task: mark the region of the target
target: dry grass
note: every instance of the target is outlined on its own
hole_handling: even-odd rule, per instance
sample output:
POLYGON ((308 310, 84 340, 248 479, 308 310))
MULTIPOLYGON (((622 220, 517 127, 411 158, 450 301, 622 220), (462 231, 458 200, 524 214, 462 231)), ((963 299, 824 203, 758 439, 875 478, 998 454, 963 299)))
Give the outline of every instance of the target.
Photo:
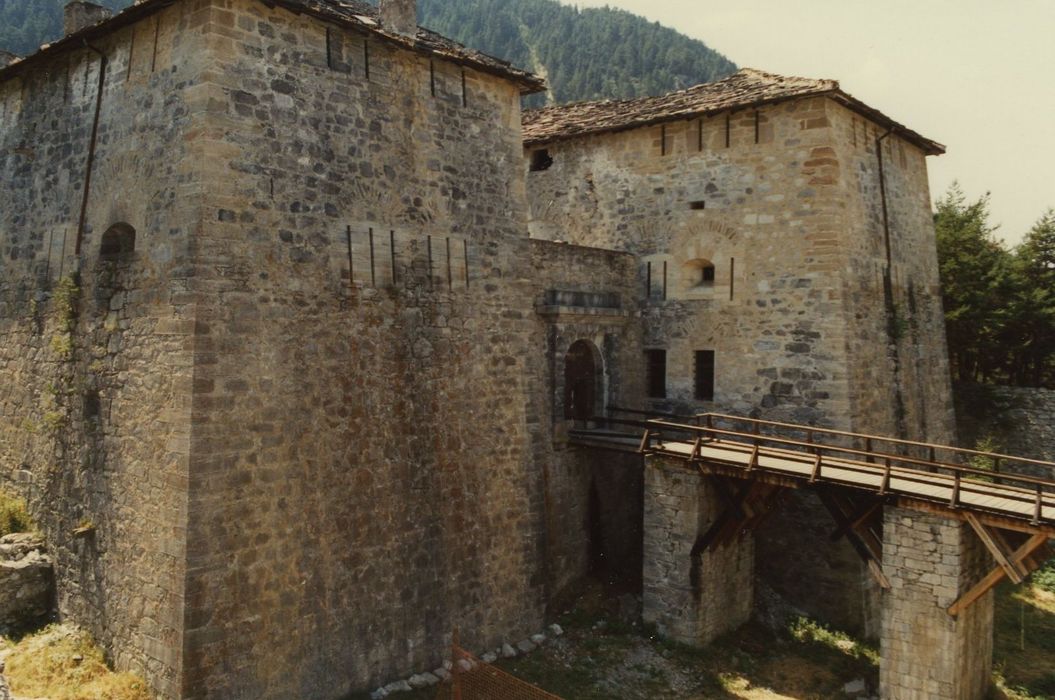
POLYGON ((18 532, 26 532, 35 528, 29 515, 25 501, 10 495, 4 491, 0 490, 0 536, 18 532))
POLYGON ((6 675, 14 694, 21 697, 38 698, 45 697, 51 700, 151 700, 144 680, 132 674, 112 672, 105 663, 102 653, 95 645, 89 634, 71 625, 52 625, 15 643, 5 640, 0 643, 0 651, 6 658, 6 675))

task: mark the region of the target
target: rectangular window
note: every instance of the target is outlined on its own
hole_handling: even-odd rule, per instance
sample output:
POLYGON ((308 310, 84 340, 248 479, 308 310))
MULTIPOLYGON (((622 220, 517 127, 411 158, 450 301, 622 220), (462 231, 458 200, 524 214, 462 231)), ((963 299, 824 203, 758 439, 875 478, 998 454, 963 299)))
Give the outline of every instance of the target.
POLYGON ((714 397, 715 352, 708 350, 695 352, 695 365, 694 370, 695 396, 696 400, 705 401, 712 401, 714 397))
POLYGON ((666 350, 660 349, 649 349, 645 351, 646 359, 646 372, 647 394, 649 398, 666 398, 666 350))

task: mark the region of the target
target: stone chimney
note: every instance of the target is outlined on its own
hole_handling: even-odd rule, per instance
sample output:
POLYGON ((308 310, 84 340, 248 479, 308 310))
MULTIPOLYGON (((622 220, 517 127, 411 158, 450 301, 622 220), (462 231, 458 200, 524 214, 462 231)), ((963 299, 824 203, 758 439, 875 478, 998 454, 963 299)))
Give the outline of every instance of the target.
POLYGON ((382 28, 388 31, 412 37, 417 34, 417 17, 416 0, 379 0, 379 15, 382 28))
POLYGON ((65 5, 64 12, 64 35, 69 35, 110 18, 113 14, 109 9, 83 0, 74 0, 65 5))
POLYGON ((0 69, 5 68, 19 59, 19 56, 13 53, 4 50, 0 50, 0 69))

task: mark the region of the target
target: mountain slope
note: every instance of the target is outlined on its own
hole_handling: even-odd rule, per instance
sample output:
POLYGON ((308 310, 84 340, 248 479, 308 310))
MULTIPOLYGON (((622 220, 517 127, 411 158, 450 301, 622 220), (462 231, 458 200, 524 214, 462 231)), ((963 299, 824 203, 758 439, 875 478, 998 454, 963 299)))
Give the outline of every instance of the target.
MULTIPOLYGON (((62 35, 63 8, 68 0, 0 0, 0 48, 24 56, 35 52, 42 43, 53 41, 62 35)), ((131 0, 94 0, 97 4, 101 4, 113 9, 121 9, 131 4, 131 0)))
MULTIPOLYGON (((472 47, 503 58, 547 77, 550 87, 550 99, 559 103, 589 99, 632 97, 666 92, 721 78, 736 72, 736 65, 699 41, 625 11, 607 8, 581 10, 550 0, 419 0, 419 13, 423 25, 472 47)), ((540 104, 544 96, 532 99, 532 104, 540 104)))
MULTIPOLYGON (((551 93, 530 98, 529 103, 535 107, 547 101, 564 102, 592 99, 631 97, 658 94, 725 77, 735 72, 737 66, 699 41, 625 11, 607 8, 582 10, 551 0, 418 0, 421 24, 471 47, 502 58, 547 77, 551 93)), ((0 47, 21 55, 32 54, 41 43, 60 37, 64 0, 0 0, 0 47)), ((128 6, 131 0, 101 0, 112 10, 128 6)))

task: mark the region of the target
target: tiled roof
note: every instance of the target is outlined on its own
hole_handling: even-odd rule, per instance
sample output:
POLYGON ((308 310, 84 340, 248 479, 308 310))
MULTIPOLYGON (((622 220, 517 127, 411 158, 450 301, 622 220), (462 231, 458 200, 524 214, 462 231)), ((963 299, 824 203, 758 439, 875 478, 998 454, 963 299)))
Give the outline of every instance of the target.
MULTIPOLYGON (((544 81, 539 77, 492 56, 471 49, 422 27, 413 38, 389 31, 379 22, 377 7, 355 0, 262 0, 266 4, 280 6, 293 12, 308 14, 336 24, 353 27, 407 48, 508 79, 519 85, 523 94, 530 94, 545 89, 544 81)), ((136 21, 166 6, 173 4, 175 0, 140 0, 125 10, 106 20, 42 47, 39 51, 0 70, 0 79, 15 72, 24 70, 45 55, 49 55, 66 46, 81 46, 83 41, 97 38, 136 21)))
POLYGON ((842 91, 838 81, 782 76, 746 68, 725 79, 656 97, 578 103, 526 111, 523 116, 524 142, 529 146, 574 138, 590 134, 619 131, 666 122, 689 119, 730 110, 747 108, 809 96, 827 96, 884 127, 893 129, 905 139, 921 147, 926 153, 934 155, 945 153, 943 146, 901 125, 842 91))

